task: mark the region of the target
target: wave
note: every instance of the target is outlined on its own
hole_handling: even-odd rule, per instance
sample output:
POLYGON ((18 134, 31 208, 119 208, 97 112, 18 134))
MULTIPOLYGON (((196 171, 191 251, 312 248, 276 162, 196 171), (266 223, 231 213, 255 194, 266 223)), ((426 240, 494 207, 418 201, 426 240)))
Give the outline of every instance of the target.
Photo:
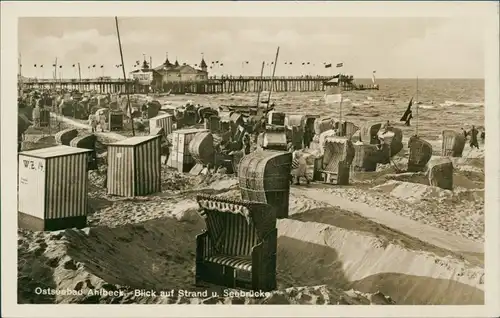
POLYGON ((484 102, 468 102, 450 101, 445 101, 445 102, 440 104, 441 107, 459 106, 474 107, 479 107, 484 106, 484 102))
POLYGON ((425 109, 434 109, 437 107, 433 105, 428 105, 422 104, 417 106, 420 108, 425 109))

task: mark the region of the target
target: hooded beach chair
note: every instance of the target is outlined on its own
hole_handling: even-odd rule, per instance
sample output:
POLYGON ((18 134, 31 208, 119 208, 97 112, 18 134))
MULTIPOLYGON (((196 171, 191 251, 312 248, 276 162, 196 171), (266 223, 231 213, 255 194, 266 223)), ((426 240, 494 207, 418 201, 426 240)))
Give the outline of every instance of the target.
POLYGON ((417 136, 411 136, 408 142, 409 154, 407 172, 421 172, 425 171, 427 163, 428 163, 432 156, 433 149, 430 143, 417 136))
POLYGON ((466 142, 464 134, 451 130, 444 130, 442 133, 442 151, 441 156, 456 157, 462 157, 463 152, 466 142))
POLYGON ((195 282, 197 286, 212 284, 233 288, 253 290, 270 291, 276 288, 276 262, 277 238, 276 217, 273 209, 269 204, 248 201, 224 199, 214 196, 200 195, 196 197, 200 208, 200 214, 204 217, 206 224, 206 230, 197 236, 196 243, 196 275, 195 282))
POLYGON ((326 137, 324 144, 323 171, 321 171, 324 176, 324 181, 327 183, 339 185, 345 185, 349 184, 350 168, 355 156, 355 149, 351 141, 348 139, 340 137, 326 137))

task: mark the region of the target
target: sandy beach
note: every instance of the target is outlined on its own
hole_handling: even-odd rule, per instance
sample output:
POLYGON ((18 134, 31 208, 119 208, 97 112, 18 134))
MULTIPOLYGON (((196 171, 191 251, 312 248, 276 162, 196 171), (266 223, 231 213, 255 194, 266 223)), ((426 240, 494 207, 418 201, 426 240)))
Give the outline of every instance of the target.
MULTIPOLYGON (((71 229, 54 232, 18 231, 19 303, 122 303, 317 304, 481 304, 484 300, 484 176, 481 172, 485 153, 475 151, 474 160, 456 160, 455 189, 451 191, 425 185, 416 174, 395 174, 392 166, 382 166, 374 173, 355 173, 348 187, 340 187, 317 184, 291 187, 290 218, 278 221, 278 289, 260 298, 223 296, 229 292, 217 287, 211 288, 218 296, 185 297, 180 290, 203 291, 194 285, 195 236, 203 230, 205 221, 197 214, 196 194, 206 193, 239 199, 238 181, 234 176, 217 174, 194 176, 177 173, 164 168, 162 172, 162 193, 129 199, 108 196, 102 186, 104 175, 98 171, 90 172, 88 229, 71 229), (76 295, 47 295, 36 293, 36 287, 43 289, 72 290, 81 291, 76 295), (157 291, 157 295, 135 295, 137 289, 157 291), (91 290, 105 290, 114 295, 94 295, 91 290), (177 291, 172 295, 167 295, 170 290, 177 291)), ((97 134, 99 142, 105 143, 120 138, 119 134, 106 132, 97 134)), ((86 126, 71 119, 63 119, 66 125, 85 130, 86 126)), ((404 153, 394 161, 399 165, 405 165, 404 153)))

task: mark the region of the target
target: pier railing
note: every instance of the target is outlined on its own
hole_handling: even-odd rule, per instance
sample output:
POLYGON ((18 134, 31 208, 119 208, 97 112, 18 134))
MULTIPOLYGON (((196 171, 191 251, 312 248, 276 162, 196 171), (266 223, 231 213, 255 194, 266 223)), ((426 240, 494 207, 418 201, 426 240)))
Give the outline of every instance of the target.
MULTIPOLYGON (((276 92, 294 92, 323 91, 328 85, 327 81, 331 80, 333 76, 311 75, 304 75, 300 76, 278 76, 271 80, 271 77, 243 76, 212 76, 205 80, 189 81, 170 81, 164 82, 154 81, 149 85, 140 85, 140 83, 132 79, 125 80, 116 78, 70 79, 22 79, 23 86, 35 88, 66 89, 72 90, 77 89, 81 91, 97 91, 103 93, 119 93, 127 91, 133 93, 145 93, 150 87, 157 92, 169 92, 176 94, 192 93, 197 94, 237 93, 250 92, 258 92, 262 83, 262 90, 272 90, 276 92)), ((347 80, 339 82, 344 90, 373 89, 378 89, 377 85, 369 86, 358 86, 352 82, 352 78, 347 80)))

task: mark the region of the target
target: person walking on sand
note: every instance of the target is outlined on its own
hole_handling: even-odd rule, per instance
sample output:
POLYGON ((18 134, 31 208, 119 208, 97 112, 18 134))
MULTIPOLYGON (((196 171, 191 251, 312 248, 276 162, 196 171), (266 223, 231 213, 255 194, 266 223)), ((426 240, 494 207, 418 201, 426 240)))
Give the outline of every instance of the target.
POLYGON ((99 124, 102 132, 106 131, 105 130, 106 121, 106 117, 104 113, 105 112, 101 112, 99 116, 99 124))
POLYGON ((470 132, 471 139, 470 137, 470 145, 471 149, 475 147, 478 149, 479 149, 479 146, 477 138, 478 132, 478 131, 473 124, 471 131, 470 132))
POLYGON ((97 128, 97 122, 95 114, 90 114, 88 118, 88 123, 91 128, 92 133, 96 132, 97 128))
POLYGON ((251 151, 251 138, 249 133, 245 131, 243 137, 242 136, 242 141, 243 151, 245 155, 249 154, 251 151))
POLYGON ((295 173, 295 178, 296 180, 295 185, 300 185, 300 179, 303 178, 305 179, 307 184, 310 184, 310 181, 307 175, 307 164, 305 156, 302 154, 296 151, 295 154, 294 164, 293 165, 297 167, 295 173))

